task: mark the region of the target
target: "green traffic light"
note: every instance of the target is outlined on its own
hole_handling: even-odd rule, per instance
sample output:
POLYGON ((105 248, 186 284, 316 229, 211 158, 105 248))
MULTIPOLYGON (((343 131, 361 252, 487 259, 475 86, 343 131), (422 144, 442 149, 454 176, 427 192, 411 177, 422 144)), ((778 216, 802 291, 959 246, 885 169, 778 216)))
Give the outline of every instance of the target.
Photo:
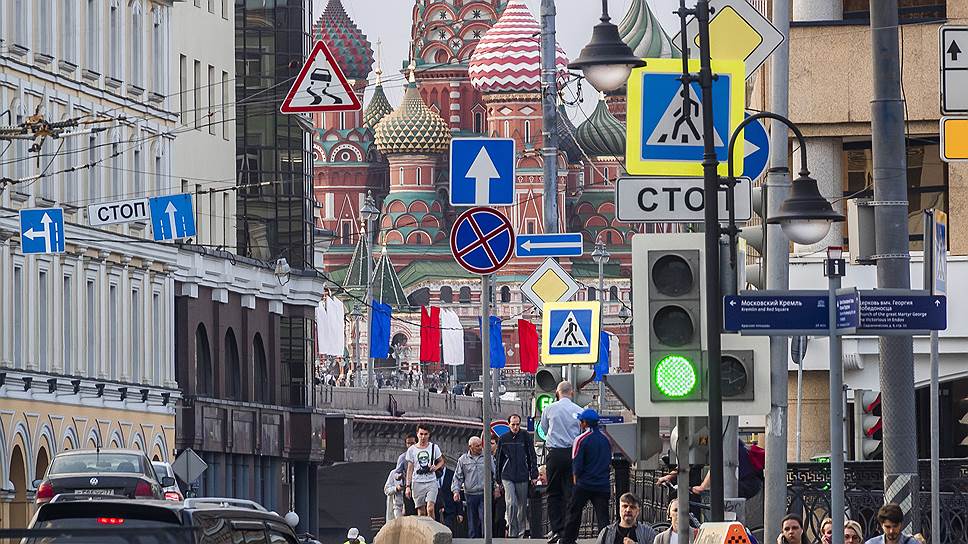
POLYGON ((536 415, 540 416, 543 412, 554 400, 553 396, 549 394, 544 394, 536 396, 535 401, 536 415))
POLYGON ((698 382, 697 371, 693 362, 681 355, 672 354, 664 357, 655 364, 654 371, 654 383, 659 392, 671 399, 679 399, 689 396, 694 390, 698 382))

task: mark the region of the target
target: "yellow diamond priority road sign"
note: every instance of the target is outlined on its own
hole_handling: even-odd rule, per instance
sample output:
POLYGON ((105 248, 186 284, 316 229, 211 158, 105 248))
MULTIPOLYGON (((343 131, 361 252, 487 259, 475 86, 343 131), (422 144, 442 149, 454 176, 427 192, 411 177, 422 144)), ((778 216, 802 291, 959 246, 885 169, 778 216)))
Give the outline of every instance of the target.
POLYGON ((532 302, 539 310, 543 310, 545 304, 570 300, 580 288, 577 282, 553 259, 545 260, 525 282, 521 287, 522 292, 528 300, 532 302))
MULTIPOLYGON (((742 60, 745 64, 747 78, 752 75, 784 40, 784 35, 772 25, 770 21, 745 0, 713 0, 709 2, 712 13, 709 25, 711 59, 716 60, 742 60)), ((698 58, 699 49, 698 36, 699 27, 697 19, 692 18, 686 28, 690 58, 698 58)), ((678 35, 673 41, 678 47, 682 41, 678 35)))

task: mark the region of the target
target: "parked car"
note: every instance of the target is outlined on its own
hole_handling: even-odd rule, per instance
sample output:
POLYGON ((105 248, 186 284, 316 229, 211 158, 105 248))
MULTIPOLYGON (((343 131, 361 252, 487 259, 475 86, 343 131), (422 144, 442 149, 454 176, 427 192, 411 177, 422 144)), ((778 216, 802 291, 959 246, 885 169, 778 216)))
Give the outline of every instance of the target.
POLYGON ((234 542, 250 544, 300 544, 290 525, 280 516, 251 501, 235 499, 211 498, 192 498, 179 502, 160 500, 132 500, 121 497, 98 495, 61 494, 38 507, 28 529, 45 529, 45 535, 25 538, 26 544, 221 544, 234 542))
POLYGON ((173 470, 170 464, 166 462, 152 461, 152 465, 157 479, 160 482, 167 477, 172 479, 172 485, 163 487, 164 499, 171 500, 180 501, 185 498, 178 484, 173 470))
POLYGON ((131 498, 147 498, 160 499, 164 498, 163 487, 173 485, 175 479, 166 475, 159 482, 151 463, 143 453, 137 450, 111 449, 92 449, 88 450, 69 450, 57 454, 51 462, 44 479, 33 481, 36 490, 36 502, 40 504, 49 501, 56 495, 62 493, 71 493, 87 495, 115 495, 131 498))

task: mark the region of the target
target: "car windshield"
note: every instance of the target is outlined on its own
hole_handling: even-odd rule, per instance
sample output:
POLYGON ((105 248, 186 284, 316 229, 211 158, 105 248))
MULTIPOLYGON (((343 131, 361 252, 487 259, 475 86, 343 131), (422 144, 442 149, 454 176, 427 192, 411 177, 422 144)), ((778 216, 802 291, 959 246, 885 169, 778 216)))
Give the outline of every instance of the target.
POLYGON ((167 477, 168 475, 166 466, 162 464, 157 464, 153 463, 154 474, 155 474, 157 480, 160 482, 162 478, 167 477))
POLYGON ((132 454, 103 452, 97 453, 92 452, 59 456, 54 459, 49 470, 49 474, 86 473, 103 473, 108 472, 131 473, 143 473, 142 462, 138 455, 132 454))

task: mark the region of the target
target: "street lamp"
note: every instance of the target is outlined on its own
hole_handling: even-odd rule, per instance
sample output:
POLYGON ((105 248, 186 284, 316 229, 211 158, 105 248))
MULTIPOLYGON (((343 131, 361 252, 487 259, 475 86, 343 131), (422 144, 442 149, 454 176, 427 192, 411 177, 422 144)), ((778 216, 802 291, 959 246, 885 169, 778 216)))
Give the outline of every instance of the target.
MULTIPOLYGON (((367 195, 363 206, 360 210, 360 218, 365 221, 365 228, 364 233, 367 252, 365 257, 366 267, 366 300, 367 314, 368 341, 370 341, 369 335, 372 324, 372 313, 373 309, 372 294, 372 287, 373 265, 371 253, 369 247, 373 227, 371 223, 379 217, 380 211, 376 206, 370 191, 367 191, 367 195)), ((373 359, 368 349, 367 360, 367 386, 373 385, 373 359)))
POLYGON ((602 0, 602 13, 599 24, 595 25, 591 40, 582 50, 578 58, 567 66, 571 69, 582 70, 584 76, 595 89, 604 92, 614 91, 625 85, 633 69, 645 66, 646 62, 635 55, 627 44, 622 40, 616 25, 612 23, 608 14, 607 0, 602 0))
MULTIPOLYGON (((591 255, 593 260, 598 266, 598 293, 600 308, 600 328, 604 318, 604 266, 609 260, 610 256, 603 241, 600 238, 596 243, 595 248, 591 255)), ((599 381, 598 393, 599 407, 599 411, 603 411, 605 407, 605 385, 603 377, 595 376, 599 381)))

